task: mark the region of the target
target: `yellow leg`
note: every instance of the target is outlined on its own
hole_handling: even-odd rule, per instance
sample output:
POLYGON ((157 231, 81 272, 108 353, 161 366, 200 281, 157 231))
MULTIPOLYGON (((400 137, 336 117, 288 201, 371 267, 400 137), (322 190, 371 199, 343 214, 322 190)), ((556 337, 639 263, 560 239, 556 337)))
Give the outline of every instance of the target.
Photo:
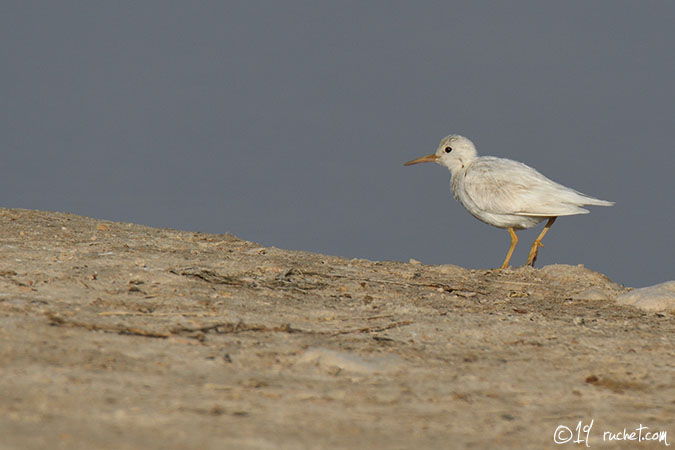
POLYGON ((550 228, 556 219, 556 217, 551 217, 539 235, 535 240, 532 245, 531 249, 529 253, 528 258, 526 265, 531 265, 533 268, 538 254, 538 248, 544 246, 541 241, 547 233, 550 228))
POLYGON ((508 267, 508 264, 510 260, 514 250, 518 242, 518 238, 513 228, 508 228, 508 230, 511 236, 511 244, 505 259, 500 269, 504 269, 508 267))

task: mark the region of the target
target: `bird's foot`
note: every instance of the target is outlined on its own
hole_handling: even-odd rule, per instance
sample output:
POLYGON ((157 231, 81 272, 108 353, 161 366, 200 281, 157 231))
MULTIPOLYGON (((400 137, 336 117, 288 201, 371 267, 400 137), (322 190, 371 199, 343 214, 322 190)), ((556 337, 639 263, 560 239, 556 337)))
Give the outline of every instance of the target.
POLYGON ((538 251, 539 247, 544 247, 544 245, 539 241, 535 240, 532 245, 531 249, 529 253, 528 258, 526 265, 528 265, 534 267, 538 254, 538 251))

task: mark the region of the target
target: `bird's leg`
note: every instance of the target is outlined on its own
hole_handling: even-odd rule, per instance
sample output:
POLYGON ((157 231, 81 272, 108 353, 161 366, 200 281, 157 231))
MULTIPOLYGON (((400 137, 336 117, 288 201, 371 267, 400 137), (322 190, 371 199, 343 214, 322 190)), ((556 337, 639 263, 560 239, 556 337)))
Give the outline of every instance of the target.
POLYGON ((518 242, 518 238, 513 228, 509 227, 508 230, 511 236, 511 244, 505 259, 501 267, 501 269, 503 269, 507 268, 511 257, 514 250, 518 242))
POLYGON ((545 246, 540 242, 544 237, 556 219, 556 217, 550 217, 547 223, 540 234, 535 240, 532 245, 528 258, 526 265, 531 265, 533 268, 538 254, 538 248, 545 246))

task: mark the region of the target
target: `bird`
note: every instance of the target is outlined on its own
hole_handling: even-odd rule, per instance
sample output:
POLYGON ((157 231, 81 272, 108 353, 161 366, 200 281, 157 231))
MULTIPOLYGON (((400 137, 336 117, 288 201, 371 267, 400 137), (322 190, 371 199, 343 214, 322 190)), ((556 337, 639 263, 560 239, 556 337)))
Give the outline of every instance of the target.
POLYGON ((533 227, 547 219, 545 226, 531 246, 526 265, 534 267, 538 254, 539 247, 543 247, 542 240, 558 217, 589 213, 582 205, 613 206, 614 202, 597 199, 555 182, 546 177, 530 166, 513 160, 491 156, 479 156, 473 142, 464 136, 453 134, 442 139, 435 153, 406 162, 405 166, 429 162, 433 162, 446 167, 451 173, 450 187, 454 197, 469 213, 482 222, 500 228, 508 230, 511 240, 510 246, 504 261, 499 269, 507 269, 514 250, 518 242, 516 231, 533 227))

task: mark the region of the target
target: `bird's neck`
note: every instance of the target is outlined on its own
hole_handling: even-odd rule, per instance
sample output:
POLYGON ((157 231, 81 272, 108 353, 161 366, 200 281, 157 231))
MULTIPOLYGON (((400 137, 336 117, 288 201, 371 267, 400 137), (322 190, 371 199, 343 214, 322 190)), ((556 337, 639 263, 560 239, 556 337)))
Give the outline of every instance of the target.
POLYGON ((473 159, 464 160, 458 159, 452 161, 447 167, 451 174, 451 177, 454 178, 458 176, 463 176, 466 172, 470 166, 473 161, 473 159))

